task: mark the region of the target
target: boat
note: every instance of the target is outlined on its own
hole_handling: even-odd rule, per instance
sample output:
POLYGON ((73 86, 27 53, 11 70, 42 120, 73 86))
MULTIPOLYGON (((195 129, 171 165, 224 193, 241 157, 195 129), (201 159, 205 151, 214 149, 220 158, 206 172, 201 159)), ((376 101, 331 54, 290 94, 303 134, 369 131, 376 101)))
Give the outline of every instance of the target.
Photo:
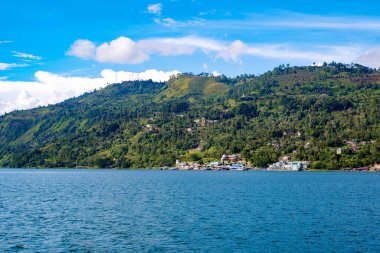
POLYGON ((241 164, 233 164, 229 166, 229 169, 232 170, 237 171, 241 171, 245 170, 245 166, 241 164))

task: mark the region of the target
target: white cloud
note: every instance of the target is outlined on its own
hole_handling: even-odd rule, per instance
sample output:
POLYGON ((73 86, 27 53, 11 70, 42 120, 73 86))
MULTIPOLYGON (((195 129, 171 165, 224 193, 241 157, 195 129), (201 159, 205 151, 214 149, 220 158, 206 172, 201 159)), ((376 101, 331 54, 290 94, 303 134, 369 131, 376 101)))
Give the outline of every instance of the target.
POLYGON ((92 42, 79 40, 74 43, 66 54, 76 56, 83 59, 92 59, 99 62, 108 63, 131 64, 138 64, 149 60, 151 55, 156 54, 164 56, 189 55, 193 54, 196 50, 200 50, 206 53, 223 50, 223 44, 214 40, 189 36, 191 37, 169 38, 156 38, 134 41, 126 37, 120 37, 108 43, 104 43, 97 47, 92 42))
POLYGON ((16 51, 12 51, 13 55, 13 56, 21 58, 25 58, 35 60, 41 60, 42 58, 43 57, 33 55, 31 54, 24 53, 16 51))
POLYGON ((0 70, 4 70, 17 66, 17 64, 9 63, 0 63, 0 70))
POLYGON ((92 59, 95 55, 96 45, 92 42, 88 40, 79 39, 77 40, 76 40, 67 53, 69 55, 75 56, 84 59, 92 59))
POLYGON ((286 45, 278 45, 274 44, 272 45, 260 45, 249 47, 246 52, 249 55, 253 55, 268 58, 286 60, 306 60, 310 62, 330 62, 335 61, 345 63, 351 63, 359 55, 363 48, 356 46, 315 46, 311 48, 305 49, 300 49, 296 48, 286 45))
POLYGON ((17 67, 23 67, 28 66, 27 64, 23 64, 9 63, 1 63, 0 61, 0 70, 5 70, 17 67))
POLYGON ((144 62, 149 59, 149 54, 140 49, 136 43, 130 39, 126 37, 120 37, 108 43, 104 43, 98 47, 96 49, 95 59, 99 62, 107 62, 123 64, 123 63, 136 64, 144 62))
MULTIPOLYGON (((250 49, 248 46, 241 41, 237 40, 233 42, 228 46, 222 48, 217 55, 217 57, 221 58, 228 62, 237 63, 242 63, 240 56, 246 54, 250 54, 249 50, 252 50, 253 48, 250 49)), ((254 52, 253 55, 255 55, 254 52)))
POLYGON ((262 23, 257 23, 264 26, 269 26, 281 28, 291 28, 314 29, 331 29, 342 30, 346 29, 353 30, 375 30, 380 31, 380 19, 369 19, 368 17, 352 16, 348 17, 340 16, 327 16, 311 15, 296 13, 289 13, 281 20, 274 20, 271 18, 273 21, 262 23))
POLYGON ((313 66, 321 67, 325 64, 324 63, 320 62, 315 63, 315 62, 310 65, 313 66))
POLYGON ((0 40, 0 44, 11 43, 14 41, 6 40, 2 40, 1 42, 0 40))
POLYGON ((194 37, 183 37, 179 38, 165 38, 151 39, 141 40, 137 42, 138 48, 143 51, 149 54, 157 54, 165 56, 188 55, 193 54, 196 50, 200 49, 205 51, 216 50, 218 49, 214 47, 220 47, 216 41, 202 38, 194 37))
POLYGON ((335 30, 380 31, 380 19, 371 19, 367 17, 355 16, 343 17, 345 16, 322 16, 288 12, 283 13, 279 13, 273 13, 269 15, 255 14, 251 15, 244 19, 218 20, 209 20, 204 22, 205 27, 208 27, 213 30, 216 29, 223 29, 223 24, 225 29, 229 29, 252 30, 265 28, 282 29, 312 29, 335 30))
POLYGON ((175 20, 171 18, 166 18, 162 19, 158 18, 155 18, 153 19, 154 23, 159 24, 161 24, 167 26, 178 26, 180 23, 175 20))
POLYGON ((171 76, 175 75, 180 73, 180 72, 176 70, 164 72, 165 71, 159 71, 155 69, 145 70, 147 71, 135 73, 137 72, 118 71, 116 72, 110 69, 106 69, 101 72, 102 77, 106 80, 110 80, 108 81, 111 82, 117 77, 118 82, 123 81, 143 80, 147 80, 151 79, 156 82, 167 81, 169 80, 171 76))
POLYGON ((92 59, 100 62, 107 63, 130 64, 138 64, 149 60, 151 54, 158 54, 166 56, 173 55, 192 54, 198 46, 193 43, 199 43, 196 38, 184 38, 174 39, 170 38, 160 39, 151 39, 141 40, 136 42, 126 37, 120 37, 108 43, 104 43, 97 47, 92 42, 88 41, 79 40, 75 42, 67 53, 68 55, 72 55, 84 59, 92 59))
POLYGON ((155 18, 153 19, 154 23, 162 25, 167 27, 174 28, 183 28, 192 26, 192 27, 196 26, 198 27, 203 25, 206 23, 207 23, 205 19, 200 18, 196 18, 189 20, 183 21, 179 21, 175 20, 172 18, 155 18))
POLYGON ((79 40, 74 43, 68 53, 70 55, 85 59, 91 59, 105 63, 132 64, 138 64, 149 60, 152 55, 170 56, 187 55, 191 55, 197 52, 202 52, 206 55, 214 59, 222 59, 227 62, 232 63, 242 63, 241 57, 245 56, 278 59, 287 61, 296 60, 301 60, 309 62, 327 62, 336 61, 346 63, 350 63, 356 59, 363 51, 362 47, 354 45, 350 46, 345 45, 341 46, 310 46, 307 48, 301 48, 284 44, 247 44, 239 40, 228 42, 193 36, 170 38, 153 38, 134 41, 127 37, 120 37, 108 43, 106 42, 97 47, 93 42, 86 40, 79 40))
POLYGON ((154 4, 148 5, 147 10, 149 13, 153 14, 160 15, 162 10, 162 4, 160 3, 156 3, 158 4, 154 4))
POLYGON ((49 72, 39 71, 35 73, 35 77, 36 81, 31 82, 27 82, 0 80, 0 115, 10 111, 28 109, 57 103, 93 90, 104 87, 111 83, 124 81, 135 80, 146 80, 151 79, 154 81, 167 81, 171 76, 180 73, 177 71, 170 71, 166 72, 153 69, 138 73, 122 71, 117 72, 107 69, 101 72, 99 78, 75 77, 65 76, 54 74, 49 72))
POLYGON ((216 76, 214 77, 219 76, 222 74, 220 73, 219 72, 215 70, 214 72, 213 70, 212 74, 211 72, 212 76, 216 76))
POLYGON ((358 57, 355 62, 372 68, 380 68, 380 47, 376 47, 367 51, 363 54, 358 57))
POLYGON ((171 18, 154 19, 155 23, 168 27, 195 28, 199 30, 204 29, 208 31, 213 30, 220 30, 232 32, 235 30, 241 31, 246 30, 254 31, 252 30, 273 29, 314 29, 333 30, 380 31, 380 19, 376 18, 370 18, 363 16, 328 16, 312 15, 300 13, 279 11, 275 12, 262 14, 251 13, 246 15, 243 19, 212 19, 194 18, 187 20, 175 20, 171 18))
POLYGON ((231 12, 223 10, 212 9, 210 10, 201 12, 197 15, 202 16, 216 16, 214 15, 223 16, 230 16, 232 15, 231 12))

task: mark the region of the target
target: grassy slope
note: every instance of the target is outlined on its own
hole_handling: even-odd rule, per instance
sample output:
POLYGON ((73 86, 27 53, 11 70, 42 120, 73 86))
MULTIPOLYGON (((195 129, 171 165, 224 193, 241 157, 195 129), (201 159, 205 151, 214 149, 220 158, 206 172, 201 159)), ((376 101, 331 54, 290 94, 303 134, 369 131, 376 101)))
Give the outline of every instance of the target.
POLYGON ((173 79, 168 82, 168 88, 163 91, 157 95, 156 101, 160 101, 162 99, 166 100, 175 99, 186 97, 194 97, 192 98, 201 97, 211 97, 224 95, 229 89, 227 85, 216 81, 215 78, 210 77, 198 76, 184 76, 177 78, 173 79))

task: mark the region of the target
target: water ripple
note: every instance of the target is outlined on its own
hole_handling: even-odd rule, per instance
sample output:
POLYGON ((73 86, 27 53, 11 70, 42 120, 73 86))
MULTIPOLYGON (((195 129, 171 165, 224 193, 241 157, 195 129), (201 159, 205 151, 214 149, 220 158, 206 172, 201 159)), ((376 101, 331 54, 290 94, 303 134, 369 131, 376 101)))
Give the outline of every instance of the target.
POLYGON ((341 252, 380 252, 380 174, 360 173, 286 173, 252 172, 245 173, 178 171, 56 170, 20 170, 0 169, 0 252, 175 252, 190 251, 213 252, 341 252))

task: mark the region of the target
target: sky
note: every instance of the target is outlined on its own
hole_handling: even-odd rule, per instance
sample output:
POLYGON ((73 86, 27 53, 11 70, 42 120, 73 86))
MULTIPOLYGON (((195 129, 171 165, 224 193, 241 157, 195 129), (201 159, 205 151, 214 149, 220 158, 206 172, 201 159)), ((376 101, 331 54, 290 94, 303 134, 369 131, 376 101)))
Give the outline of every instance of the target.
POLYGON ((380 0, 354 0, 337 1, 317 0, 268 0, 264 1, 254 0, 167 0, 163 1, 93 0, 32 0, 2 0, 0 11, 0 115, 13 110, 27 109, 56 103, 115 82, 138 79, 152 79, 156 81, 166 81, 171 75, 181 72, 224 74, 228 76, 263 73, 281 64, 300 65, 309 65, 327 62, 357 63, 374 68, 380 68, 380 0))

